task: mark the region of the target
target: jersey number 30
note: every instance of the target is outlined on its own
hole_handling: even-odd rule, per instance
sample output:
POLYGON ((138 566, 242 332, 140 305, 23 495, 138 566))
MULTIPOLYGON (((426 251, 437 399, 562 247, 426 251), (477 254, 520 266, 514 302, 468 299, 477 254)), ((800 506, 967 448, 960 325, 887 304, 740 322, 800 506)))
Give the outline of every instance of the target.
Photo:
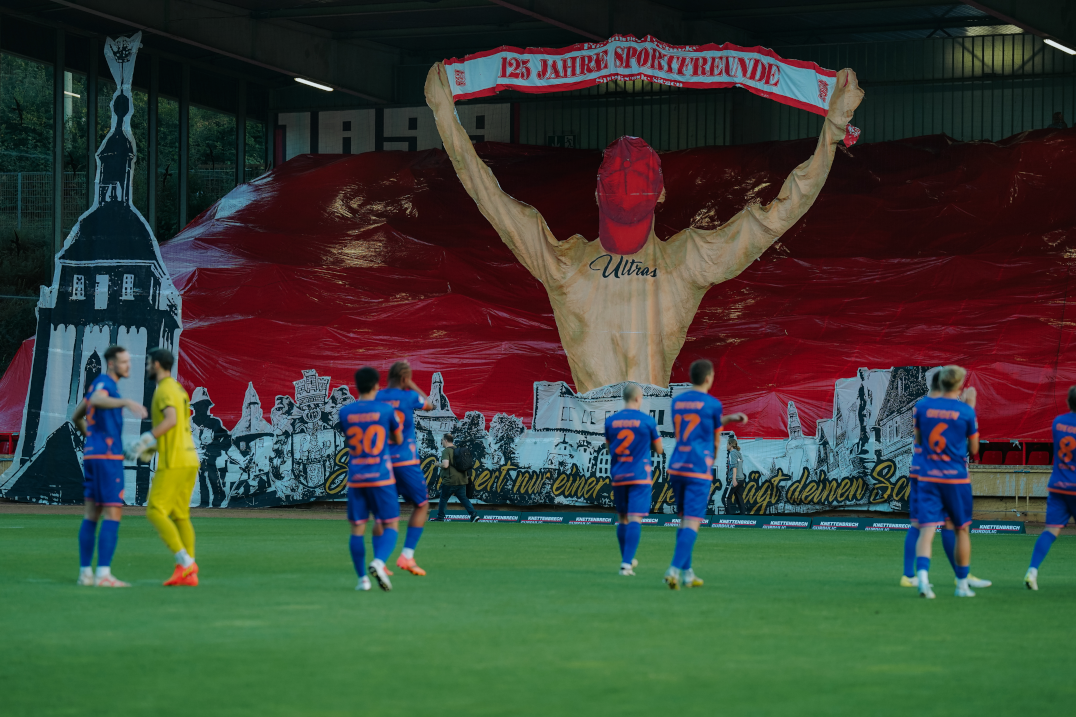
POLYGON ((360 456, 364 453, 371 455, 379 455, 383 448, 386 438, 386 432, 383 426, 375 424, 364 429, 360 426, 351 426, 347 428, 348 444, 352 456, 360 456))

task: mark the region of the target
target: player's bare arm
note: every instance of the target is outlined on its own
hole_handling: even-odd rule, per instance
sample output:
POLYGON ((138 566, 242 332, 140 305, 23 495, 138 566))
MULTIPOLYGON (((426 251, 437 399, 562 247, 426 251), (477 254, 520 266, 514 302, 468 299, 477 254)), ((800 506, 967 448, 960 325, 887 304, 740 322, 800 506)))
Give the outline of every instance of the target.
POLYGON ((390 433, 389 443, 393 445, 399 445, 403 443, 403 432, 401 427, 390 433))
POLYGON ((140 418, 145 419, 148 414, 144 406, 130 399, 118 398, 110 396, 106 390, 100 389, 89 396, 89 404, 97 408, 106 409, 125 408, 140 418))
POLYGON ((517 258, 535 277, 544 282, 546 278, 546 267, 554 261, 553 247, 557 244, 543 218, 535 208, 517 200, 504 192, 488 166, 478 158, 470 139, 457 117, 448 78, 443 64, 438 62, 429 71, 425 86, 425 97, 433 112, 438 130, 454 168, 466 191, 476 203, 480 211, 517 258))
POLYGON ((87 405, 85 399, 79 402, 79 403, 74 412, 71 421, 76 428, 84 438, 87 434, 87 428, 85 418, 87 405))
POLYGON ((414 381, 412 377, 409 375, 403 388, 415 391, 423 402, 423 406, 421 410, 425 411, 429 411, 433 409, 434 405, 430 396, 424 393, 414 381))
POLYGON ((651 443, 651 449, 654 453, 661 454, 663 453, 662 441, 659 437, 658 439, 654 439, 651 443))
POLYGON ((746 424, 748 423, 748 417, 742 412, 737 413, 722 415, 721 424, 723 426, 733 423, 746 424))
POLYGON ((859 86, 855 72, 846 68, 837 73, 834 92, 827 117, 813 155, 799 166, 787 177, 775 199, 765 206, 750 204, 727 223, 712 231, 687 229, 669 241, 694 240, 698 246, 701 274, 695 278, 701 284, 709 285, 719 283, 738 275, 796 223, 810 209, 823 187, 831 169, 837 145, 843 140, 847 126, 865 94, 859 86))

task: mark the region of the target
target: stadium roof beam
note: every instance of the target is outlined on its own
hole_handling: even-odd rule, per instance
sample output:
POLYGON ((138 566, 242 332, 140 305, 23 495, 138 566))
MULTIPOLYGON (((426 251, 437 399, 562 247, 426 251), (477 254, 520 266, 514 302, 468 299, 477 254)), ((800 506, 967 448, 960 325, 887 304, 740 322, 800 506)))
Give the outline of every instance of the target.
POLYGON ((1052 39, 1070 48, 1076 49, 1076 4, 1069 0, 1037 0, 1030 2, 1023 0, 966 0, 965 4, 987 13, 1005 22, 1042 37, 1052 39))
POLYGON ((65 0, 51 0, 57 5, 84 12, 137 29, 294 77, 313 78, 343 92, 377 103, 389 102, 393 95, 393 69, 399 62, 400 52, 394 48, 342 41, 328 31, 283 20, 255 20, 235 6, 206 0, 177 0, 135 3, 122 0, 82 0, 78 3, 65 0))
POLYGON ((458 35, 512 32, 530 32, 538 30, 558 30, 559 28, 535 21, 508 24, 462 25, 423 27, 393 28, 386 29, 353 31, 337 33, 333 36, 342 39, 366 39, 428 37, 448 35, 458 35))
POLYGON ((319 6, 311 6, 295 8, 282 8, 267 10, 254 10, 250 12, 251 18, 258 20, 277 18, 312 18, 345 17, 402 13, 448 11, 466 9, 489 8, 491 4, 488 0, 441 0, 437 2, 424 1, 374 4, 319 6))
POLYGON ((686 21, 705 19, 721 20, 788 15, 804 15, 816 13, 894 9, 926 7, 946 7, 962 5, 962 2, 939 0, 869 0, 865 2, 849 2, 773 7, 755 7, 735 9, 701 11, 685 13, 684 17, 686 21))
POLYGON ((1006 25, 993 16, 974 16, 972 17, 940 18, 909 22, 848 26, 825 26, 811 27, 767 33, 768 38, 784 38, 808 35, 816 36, 853 35, 883 32, 899 32, 929 30, 937 31, 946 29, 1006 25))

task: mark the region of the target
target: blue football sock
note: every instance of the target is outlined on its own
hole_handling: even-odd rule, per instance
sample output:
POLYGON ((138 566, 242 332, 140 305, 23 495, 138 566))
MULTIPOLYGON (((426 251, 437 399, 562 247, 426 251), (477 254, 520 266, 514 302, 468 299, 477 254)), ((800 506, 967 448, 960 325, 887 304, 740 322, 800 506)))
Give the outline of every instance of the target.
POLYGON ((954 570, 957 579, 966 579, 970 573, 970 565, 968 566, 955 566, 954 570))
POLYGON ((690 567, 691 555, 697 536, 697 532, 690 529, 682 528, 677 531, 677 539, 672 566, 681 569, 686 569, 690 567))
POLYGON ((379 548, 383 539, 383 532, 381 535, 373 534, 371 536, 372 551, 375 557, 377 556, 379 548))
POLYGON ((956 540, 955 531, 942 528, 941 535, 943 548, 952 567, 956 572, 957 568, 955 560, 955 554, 956 540))
POLYGON ((98 568, 103 567, 110 567, 113 556, 117 545, 118 539, 119 521, 107 520, 102 520, 98 541, 98 568))
POLYGON ((398 530, 394 528, 385 528, 378 544, 374 546, 375 559, 379 559, 383 562, 387 562, 392 552, 395 548, 398 536, 398 530))
POLYGON ((915 526, 911 526, 907 533, 904 545, 904 559, 903 576, 911 578, 916 574, 914 569, 916 546, 920 532, 919 528, 915 526))
POLYGON ((1030 567, 1038 569, 1045 558, 1056 538, 1052 532, 1044 530, 1038 538, 1034 546, 1030 567))
POLYGON ((640 542, 641 536, 641 524, 637 522, 630 522, 624 526, 624 547, 622 552, 623 558, 623 562, 630 564, 634 558, 640 542))
POLYGON ((405 538, 404 548, 415 550, 423 532, 423 527, 418 527, 408 526, 405 538))
POLYGON ((355 571, 360 578, 366 575, 365 558, 365 549, 364 538, 360 535, 351 535, 349 545, 355 571))
POLYGON ((625 538, 627 525, 622 523, 617 523, 616 528, 616 534, 622 557, 622 562, 630 562, 630 559, 626 558, 625 553, 625 538))
POLYGON ((92 560, 94 551, 97 523, 84 518, 81 524, 78 536, 79 544, 80 567, 87 568, 92 567, 92 560))
POLYGON ((916 572, 921 570, 925 570, 929 571, 931 559, 928 557, 916 557, 916 572))

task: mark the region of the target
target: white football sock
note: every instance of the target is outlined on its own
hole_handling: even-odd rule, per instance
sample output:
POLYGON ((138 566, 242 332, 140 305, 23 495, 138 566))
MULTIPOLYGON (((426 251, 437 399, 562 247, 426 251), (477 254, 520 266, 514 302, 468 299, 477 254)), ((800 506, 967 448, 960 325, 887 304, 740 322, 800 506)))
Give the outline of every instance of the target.
POLYGON ((1029 568, 1028 571, 1028 575, 1033 579, 1037 578, 1038 569, 1036 568, 1029 568))
POLYGON ((99 579, 110 576, 111 575, 110 566, 100 566, 96 568, 96 577, 99 579))
POLYGON ((93 567, 80 567, 79 573, 80 577, 87 576, 93 576, 93 567))
POLYGON ((957 579, 957 588, 961 590, 969 590, 968 582, 967 578, 957 579))
POLYGON ((917 572, 918 580, 920 585, 925 585, 929 586, 928 570, 920 570, 917 572))
POLYGON ((409 559, 413 559, 414 555, 414 549, 405 547, 401 551, 402 557, 409 559))
POLYGON ((189 555, 185 549, 182 549, 175 554, 175 560, 178 565, 185 569, 195 562, 193 558, 189 555))
POLYGON ((379 568, 385 568, 385 563, 379 559, 375 558, 375 559, 371 561, 370 565, 379 568))

